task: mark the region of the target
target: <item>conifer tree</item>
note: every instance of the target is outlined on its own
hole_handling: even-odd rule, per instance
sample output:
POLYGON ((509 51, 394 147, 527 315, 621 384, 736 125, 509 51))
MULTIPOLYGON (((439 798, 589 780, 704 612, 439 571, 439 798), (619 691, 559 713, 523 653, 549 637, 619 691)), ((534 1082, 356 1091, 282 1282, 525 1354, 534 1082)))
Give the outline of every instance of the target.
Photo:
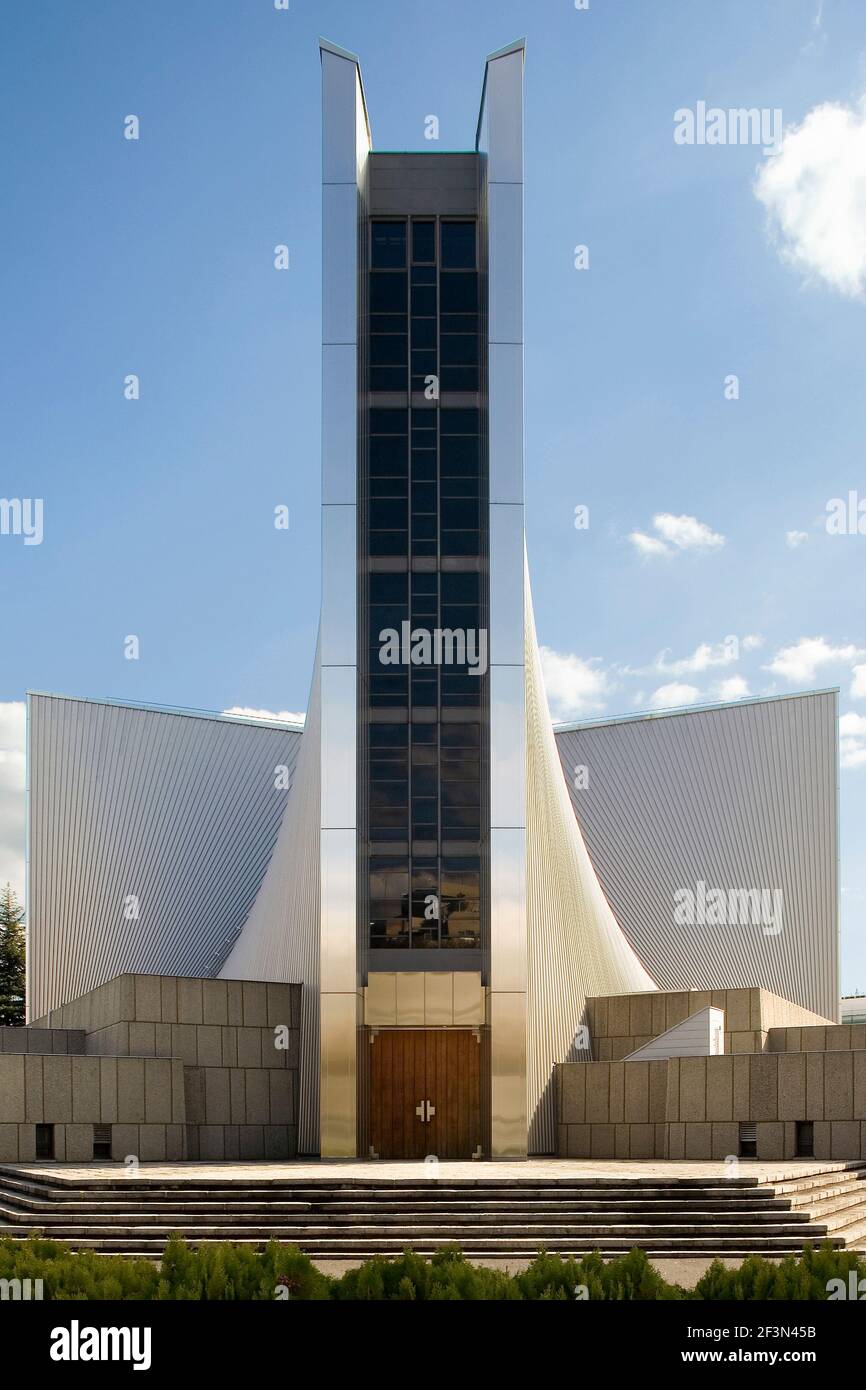
POLYGON ((25 1021, 25 956, 24 911, 8 882, 4 889, 0 890, 0 1026, 23 1026, 25 1021))

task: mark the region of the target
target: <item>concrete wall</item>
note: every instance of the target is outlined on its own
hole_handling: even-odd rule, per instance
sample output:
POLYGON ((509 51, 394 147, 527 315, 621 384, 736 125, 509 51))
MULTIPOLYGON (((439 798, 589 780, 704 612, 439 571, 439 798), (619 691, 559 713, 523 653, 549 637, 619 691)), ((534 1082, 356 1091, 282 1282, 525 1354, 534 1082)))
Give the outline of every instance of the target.
POLYGON ((666 1094, 668 1061, 609 1062, 564 1064, 556 1067, 556 1084, 560 1157, 617 1158, 649 1158, 663 1156, 666 1139, 666 1094))
POLYGON ((749 1053, 765 1051, 770 1028, 788 1025, 826 1025, 829 1021, 766 990, 746 988, 629 994, 587 999, 587 1018, 590 1031, 590 1044, 594 1061, 620 1060, 693 1014, 708 1007, 721 1008, 725 1013, 725 1052, 730 1053, 749 1053))
POLYGON ((796 1157, 796 1121, 813 1121, 816 1159, 866 1159, 866 1051, 836 1050, 823 1052, 771 1052, 748 1055, 673 1058, 659 1062, 608 1062, 563 1064, 557 1068, 558 1148, 559 1156, 602 1158, 666 1157, 672 1159, 719 1159, 739 1152, 739 1123, 756 1123, 757 1157, 765 1161, 796 1157))
POLYGON ((83 1054, 85 1050, 85 1034, 81 1030, 38 1028, 18 1026, 1 1026, 0 1031, 0 1053, 30 1054, 83 1054))
POLYGON ((182 1159, 185 1155, 186 1104, 183 1063, 170 1058, 116 1058, 75 1055, 0 1054, 0 1162, 31 1161, 36 1159, 35 1139, 37 1123, 54 1124, 54 1158, 67 1161, 90 1161, 93 1156, 94 1124, 112 1125, 112 1157, 121 1160, 132 1154, 140 1160, 182 1159))
POLYGON ((847 1050, 866 1050, 866 1025, 843 1025, 771 1028, 769 1034, 767 1047, 770 1052, 799 1052, 847 1050))
MULTIPOLYGON (((15 1035, 8 1045, 32 1054, 35 1046, 50 1053, 74 1047, 82 1054, 80 1070, 69 1072, 72 1102, 59 1082, 50 1091, 37 1120, 55 1125, 55 1158, 92 1159, 93 1123, 112 1123, 112 1157, 239 1159, 291 1157, 296 1154, 299 1089, 301 986, 267 982, 135 975, 122 975, 41 1019, 52 1027, 1 1030, 15 1035), (171 1113, 159 1121, 142 1099, 142 1086, 153 1088, 163 1066, 174 1068, 171 1113), (117 1093, 116 1105, 80 1115, 79 1087, 88 1098, 104 1089, 92 1077, 105 1075, 106 1096, 117 1093)), ((35 1135, 28 1130, 30 1120, 0 1084, 0 1130, 8 1126, 2 1151, 9 1158, 35 1157, 35 1135)))

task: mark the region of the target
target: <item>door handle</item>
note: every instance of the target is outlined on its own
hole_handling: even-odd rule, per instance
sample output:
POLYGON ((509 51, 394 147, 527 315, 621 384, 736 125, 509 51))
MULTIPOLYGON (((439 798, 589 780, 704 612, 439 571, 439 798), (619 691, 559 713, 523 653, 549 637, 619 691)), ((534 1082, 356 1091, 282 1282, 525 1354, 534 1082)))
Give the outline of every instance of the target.
POLYGON ((415 1107, 415 1112, 420 1118, 422 1123, 429 1123, 432 1118, 436 1113, 436 1109, 429 1100, 424 1100, 415 1107))

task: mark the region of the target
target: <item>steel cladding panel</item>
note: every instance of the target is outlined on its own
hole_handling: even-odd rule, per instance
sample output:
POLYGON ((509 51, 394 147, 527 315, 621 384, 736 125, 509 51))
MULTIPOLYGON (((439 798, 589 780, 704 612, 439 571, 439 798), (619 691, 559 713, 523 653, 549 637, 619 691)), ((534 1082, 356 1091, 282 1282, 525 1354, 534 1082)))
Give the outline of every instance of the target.
POLYGON ((489 463, 490 621, 491 953, 490 1037, 491 1153, 496 1158, 527 1152, 526 993, 527 928, 525 862, 526 842, 524 666, 525 652, 523 575, 524 525, 522 462, 523 416, 522 381, 523 333, 523 43, 488 57, 477 138, 483 178, 479 197, 486 278, 488 343, 485 378, 488 392, 489 463))
POLYGON ((301 731, 168 711, 35 694, 28 701, 28 1016, 37 1017, 123 972, 208 976, 217 973, 244 923, 270 860, 290 791, 276 782, 291 783, 301 744, 301 731))
POLYGON ((595 868, 618 922, 643 962, 662 989, 762 986, 825 1017, 836 1018, 838 1010, 837 692, 828 691, 557 730, 557 744, 574 808, 595 868), (694 892, 698 918, 701 884, 726 894, 766 890, 780 893, 780 931, 773 921, 720 925, 678 925, 673 914, 682 890, 694 892), (588 769, 587 787, 577 791, 573 771, 579 765, 588 769))

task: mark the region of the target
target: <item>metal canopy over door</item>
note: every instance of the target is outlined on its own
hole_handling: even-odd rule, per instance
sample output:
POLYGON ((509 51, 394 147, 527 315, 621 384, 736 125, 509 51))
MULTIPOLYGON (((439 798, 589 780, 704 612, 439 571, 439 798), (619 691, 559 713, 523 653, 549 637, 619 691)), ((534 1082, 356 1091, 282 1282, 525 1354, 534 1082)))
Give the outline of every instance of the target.
POLYGON ((480 1047, 477 1032, 459 1029, 425 1030, 398 1029, 375 1032, 371 1042, 371 1136, 373 1153, 382 1158, 423 1159, 431 1154, 443 1159, 469 1159, 481 1150, 480 1047))

